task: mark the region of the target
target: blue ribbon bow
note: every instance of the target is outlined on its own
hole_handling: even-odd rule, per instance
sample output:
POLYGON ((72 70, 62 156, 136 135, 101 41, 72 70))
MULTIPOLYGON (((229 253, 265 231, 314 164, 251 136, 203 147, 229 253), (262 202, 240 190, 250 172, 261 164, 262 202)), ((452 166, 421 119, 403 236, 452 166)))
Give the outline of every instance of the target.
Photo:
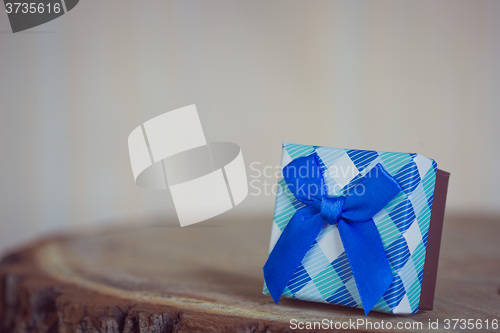
POLYGON ((277 304, 286 286, 322 229, 325 223, 337 224, 342 242, 359 292, 366 316, 390 286, 394 279, 379 234, 372 217, 401 191, 400 186, 379 163, 364 176, 347 185, 344 189, 345 196, 327 196, 317 154, 313 154, 298 158, 289 163, 283 170, 283 176, 291 193, 306 206, 298 209, 283 231, 263 268, 267 287, 272 297, 277 304))

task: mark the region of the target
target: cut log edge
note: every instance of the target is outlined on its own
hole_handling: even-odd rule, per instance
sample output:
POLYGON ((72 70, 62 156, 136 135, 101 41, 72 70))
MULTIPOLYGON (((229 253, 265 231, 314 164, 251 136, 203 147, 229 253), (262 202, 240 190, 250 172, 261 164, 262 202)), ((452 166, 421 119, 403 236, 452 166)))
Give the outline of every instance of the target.
MULTIPOLYGON (((137 293, 126 291, 108 286, 97 286, 92 282, 57 269, 48 263, 50 256, 48 252, 53 251, 56 243, 53 239, 40 241, 6 255, 0 262, 0 332, 113 332, 121 333, 144 332, 160 333, 183 332, 289 332, 289 323, 265 318, 263 313, 259 315, 237 311, 236 313, 215 304, 194 299, 176 297, 169 299, 145 294, 137 298, 137 293), (207 312, 207 305, 215 307, 207 312)), ((269 313, 264 314, 269 317, 269 313)))

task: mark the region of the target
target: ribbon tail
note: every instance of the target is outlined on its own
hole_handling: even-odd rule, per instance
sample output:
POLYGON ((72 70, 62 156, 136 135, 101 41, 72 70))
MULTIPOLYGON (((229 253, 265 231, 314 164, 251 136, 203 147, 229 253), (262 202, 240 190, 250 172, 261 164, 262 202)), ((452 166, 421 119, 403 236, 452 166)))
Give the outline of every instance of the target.
POLYGON ((300 264, 305 255, 312 245, 320 232, 325 222, 318 213, 313 215, 312 210, 307 207, 303 207, 296 212, 285 228, 269 256, 263 268, 265 281, 270 294, 277 305, 288 283, 300 264))
POLYGON ((340 218, 338 224, 339 232, 345 249, 362 302, 365 314, 366 316, 385 293, 393 281, 393 277, 389 263, 378 231, 372 219, 362 223, 348 223, 340 218))

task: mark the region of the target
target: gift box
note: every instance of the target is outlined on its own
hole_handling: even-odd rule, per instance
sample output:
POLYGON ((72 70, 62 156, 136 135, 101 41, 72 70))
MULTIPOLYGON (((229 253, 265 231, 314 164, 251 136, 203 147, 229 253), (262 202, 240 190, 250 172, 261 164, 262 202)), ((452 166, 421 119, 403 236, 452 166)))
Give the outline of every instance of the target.
POLYGON ((443 218, 449 174, 437 169, 436 161, 414 153, 401 153, 332 148, 284 143, 281 164, 282 171, 278 186, 268 259, 264 267, 264 293, 272 296, 276 303, 282 297, 362 308, 367 315, 371 310, 396 314, 412 314, 421 309, 428 310, 432 309, 443 218))

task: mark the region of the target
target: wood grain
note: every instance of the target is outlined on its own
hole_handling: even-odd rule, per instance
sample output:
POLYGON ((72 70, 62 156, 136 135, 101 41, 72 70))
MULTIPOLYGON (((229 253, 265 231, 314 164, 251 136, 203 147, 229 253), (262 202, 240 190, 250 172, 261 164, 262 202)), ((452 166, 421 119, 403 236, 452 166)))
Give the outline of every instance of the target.
MULTIPOLYGON (((341 322, 360 319, 375 322, 421 322, 426 329, 430 321, 458 318, 491 320, 500 318, 500 219, 455 217, 445 220, 434 311, 423 311, 411 316, 396 316, 373 312, 366 318, 361 310, 326 304, 284 299, 276 306, 270 297, 262 294, 262 267, 266 259, 270 233, 271 217, 250 217, 231 221, 219 219, 184 228, 164 223, 144 222, 142 227, 130 227, 66 236, 52 237, 35 243, 7 255, 0 264, 0 326, 4 332, 290 332, 290 320, 319 321, 325 319, 341 322)), ((361 327, 358 332, 385 331, 361 327)), ((442 327, 436 331, 450 332, 442 327)))

